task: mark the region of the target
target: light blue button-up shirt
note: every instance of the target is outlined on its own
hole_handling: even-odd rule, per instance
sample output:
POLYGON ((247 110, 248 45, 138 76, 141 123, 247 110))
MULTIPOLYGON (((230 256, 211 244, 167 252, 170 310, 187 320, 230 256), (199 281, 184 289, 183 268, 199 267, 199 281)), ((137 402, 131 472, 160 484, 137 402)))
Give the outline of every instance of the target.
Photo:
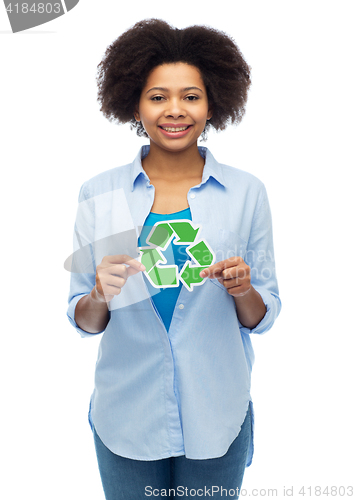
MULTIPOLYGON (((236 168, 218 163, 207 148, 198 147, 205 163, 201 182, 187 192, 193 227, 199 227, 199 238, 207 242, 216 257, 213 263, 235 256, 241 256, 251 268, 251 282, 264 301, 267 311, 260 323, 253 329, 242 326, 237 317, 234 299, 216 279, 207 279, 191 291, 182 285, 175 307, 168 332, 155 306, 141 272, 129 277, 120 294, 109 303, 110 320, 101 337, 95 374, 95 385, 90 404, 90 418, 101 440, 114 453, 131 459, 153 460, 182 455, 192 459, 208 459, 223 456, 239 432, 251 401, 250 384, 254 357, 250 335, 264 333, 271 328, 281 309, 275 270, 271 217, 265 186, 255 176, 236 168)), ((78 301, 94 288, 96 267, 105 255, 127 254, 139 260, 138 241, 142 228, 153 204, 155 189, 142 167, 141 159, 149 153, 149 146, 143 146, 132 163, 99 174, 82 185, 74 231, 74 254, 66 263, 66 268, 71 270, 68 316, 69 320, 83 338, 94 335, 79 328, 75 321, 75 308, 78 301)), ((252 439, 246 464, 251 465, 253 449, 252 439)))

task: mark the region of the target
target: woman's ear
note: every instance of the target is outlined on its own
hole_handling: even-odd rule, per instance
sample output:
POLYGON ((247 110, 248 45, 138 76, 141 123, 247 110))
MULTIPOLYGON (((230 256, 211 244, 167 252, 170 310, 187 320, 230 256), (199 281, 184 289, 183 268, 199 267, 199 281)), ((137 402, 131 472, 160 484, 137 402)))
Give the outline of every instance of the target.
POLYGON ((136 107, 134 113, 134 117, 137 122, 141 121, 140 120, 140 117, 138 109, 138 107, 136 107))
POLYGON ((211 108, 213 107, 209 108, 207 116, 207 120, 210 120, 213 114, 213 108, 211 108))

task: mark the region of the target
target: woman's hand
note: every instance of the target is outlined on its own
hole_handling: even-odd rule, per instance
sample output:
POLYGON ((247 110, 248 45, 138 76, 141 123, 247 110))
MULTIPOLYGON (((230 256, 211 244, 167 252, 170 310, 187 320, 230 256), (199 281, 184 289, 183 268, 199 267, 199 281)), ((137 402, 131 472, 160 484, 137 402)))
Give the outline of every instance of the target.
POLYGON ((200 272, 201 277, 217 278, 220 283, 224 286, 229 294, 235 297, 241 297, 248 293, 252 287, 251 282, 250 268, 241 257, 235 256, 219 262, 211 266, 200 272))
POLYGON ((115 296, 120 294, 122 288, 125 284, 129 276, 145 270, 145 266, 130 256, 122 254, 123 255, 105 256, 100 264, 96 267, 96 276, 95 285, 93 292, 96 299, 101 302, 110 302, 115 296))
POLYGON ((261 296, 251 284, 251 273, 250 268, 241 257, 235 256, 217 263, 200 272, 201 277, 217 278, 220 283, 224 286, 229 294, 233 296, 239 321, 244 326, 250 329, 254 329, 258 325, 265 315, 267 311, 266 307, 261 296))

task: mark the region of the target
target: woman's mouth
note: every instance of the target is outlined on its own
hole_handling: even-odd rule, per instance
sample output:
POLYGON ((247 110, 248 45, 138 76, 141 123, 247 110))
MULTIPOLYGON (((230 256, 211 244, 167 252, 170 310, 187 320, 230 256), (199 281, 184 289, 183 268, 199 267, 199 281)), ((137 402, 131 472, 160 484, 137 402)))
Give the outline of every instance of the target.
POLYGON ((165 130, 169 132, 177 132, 185 130, 189 127, 187 126, 183 127, 179 127, 177 128, 169 127, 160 127, 164 129, 162 130, 165 130))
POLYGON ((192 125, 188 125, 184 126, 177 127, 167 126, 159 126, 162 132, 165 136, 178 138, 183 136, 187 134, 192 125))

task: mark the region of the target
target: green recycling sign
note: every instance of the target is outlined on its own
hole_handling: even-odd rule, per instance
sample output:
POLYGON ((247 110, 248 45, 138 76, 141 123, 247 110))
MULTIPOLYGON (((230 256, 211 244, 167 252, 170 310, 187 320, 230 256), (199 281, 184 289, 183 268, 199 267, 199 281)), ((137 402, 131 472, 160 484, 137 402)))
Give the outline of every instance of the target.
POLYGON ((201 285, 206 279, 199 276, 200 271, 212 265, 216 257, 206 241, 198 239, 198 234, 200 230, 200 226, 192 226, 191 221, 184 219, 176 220, 157 222, 152 228, 146 239, 148 247, 139 247, 141 258, 141 262, 147 269, 143 272, 153 287, 158 288, 178 287, 180 280, 190 293, 194 286, 201 285), (177 265, 167 265, 167 261, 163 254, 174 237, 174 245, 189 245, 185 250, 195 264, 191 264, 191 261, 187 260, 179 273, 177 265))

